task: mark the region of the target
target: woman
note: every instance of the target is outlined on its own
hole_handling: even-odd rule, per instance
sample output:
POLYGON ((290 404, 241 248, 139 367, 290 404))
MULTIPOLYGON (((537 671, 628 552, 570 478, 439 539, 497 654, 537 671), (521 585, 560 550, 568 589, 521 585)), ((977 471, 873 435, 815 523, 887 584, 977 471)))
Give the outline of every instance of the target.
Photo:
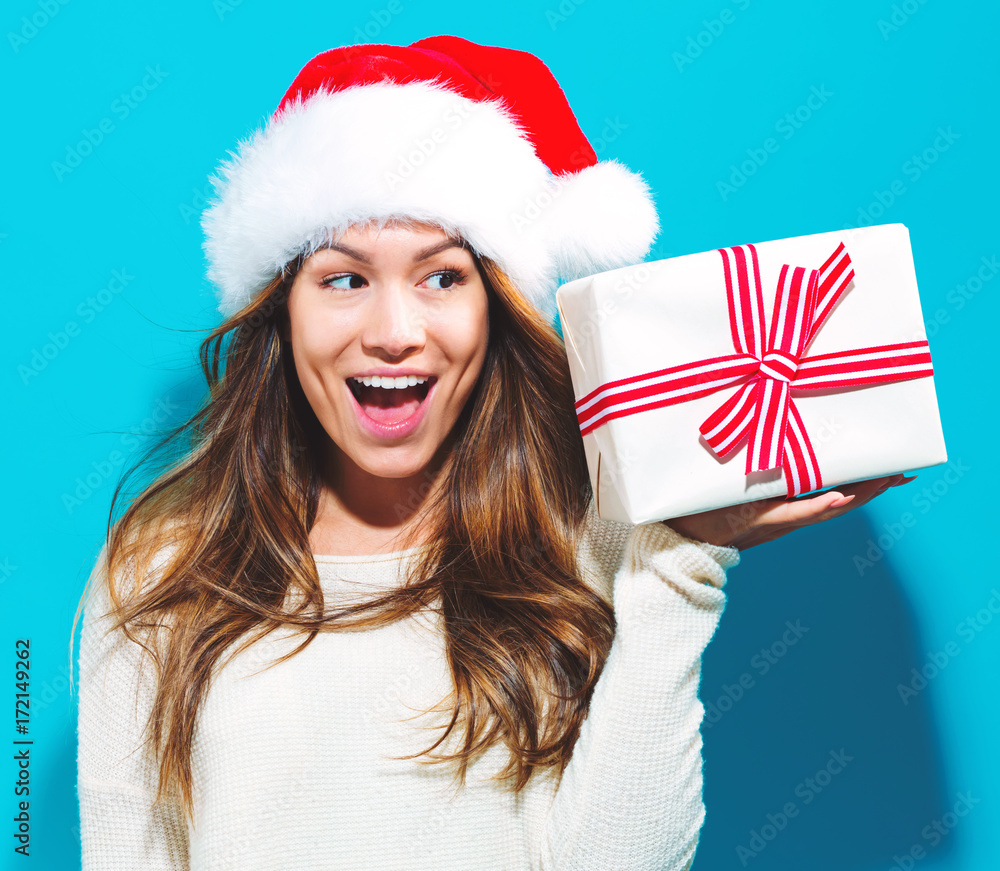
POLYGON ((740 550, 854 508, 900 478, 872 481, 806 499, 768 501, 632 528, 595 518, 565 356, 550 320, 557 281, 642 259, 658 226, 642 179, 613 162, 599 164, 549 71, 532 55, 439 36, 406 47, 360 46, 323 53, 304 67, 268 125, 224 165, 205 224, 210 265, 226 320, 201 346, 210 399, 175 435, 191 430, 191 452, 150 486, 113 525, 93 575, 81 645, 79 782, 84 869, 430 868, 443 869, 688 868, 702 825, 699 663, 724 607, 725 571, 738 563, 740 550))

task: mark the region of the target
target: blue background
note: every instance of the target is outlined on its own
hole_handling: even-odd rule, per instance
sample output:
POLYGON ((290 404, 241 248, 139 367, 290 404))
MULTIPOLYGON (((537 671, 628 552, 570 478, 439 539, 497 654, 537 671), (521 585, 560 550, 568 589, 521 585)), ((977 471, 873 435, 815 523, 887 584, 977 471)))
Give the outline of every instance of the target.
MULTIPOLYGON (((155 431, 192 413, 203 394, 196 347, 218 318, 204 271, 198 218, 216 162, 270 113, 302 64, 323 49, 359 41, 404 44, 439 32, 529 50, 550 64, 600 157, 617 157, 650 180, 664 225, 652 258, 874 223, 903 222, 910 229, 946 441, 954 466, 933 468, 854 513, 749 551, 730 576, 728 609, 705 657, 701 696, 717 720, 704 725, 707 816, 695 869, 983 869, 995 866, 1000 816, 997 673, 1000 660, 1000 583, 993 568, 990 430, 997 424, 991 372, 999 281, 986 266, 997 254, 997 6, 939 0, 822 0, 810 3, 710 0, 667 5, 597 0, 494 4, 408 0, 352 4, 258 1, 148 3, 10 0, 0 18, 0 65, 6 105, 0 243, 8 316, 2 373, 8 435, 5 539, 0 556, 4 648, 11 666, 16 638, 30 638, 32 653, 32 857, 16 857, 9 821, 3 826, 2 867, 77 868, 79 844, 75 783, 76 699, 69 689, 69 634, 76 605, 101 541, 113 486, 155 431), (945 665, 906 705, 897 691, 934 655, 945 665), (837 774, 821 776, 832 751, 852 757, 837 774), (105 133, 92 149, 80 144, 104 119, 105 133), (793 645, 782 648, 786 622, 802 627, 793 645), (961 817, 946 816, 964 796, 975 804, 961 817), (753 160, 769 137, 779 146, 764 161, 753 160), (910 865, 896 862, 916 846, 928 852, 910 865), (791 802, 796 813, 781 826, 777 814, 791 802)), ((3 820, 13 817, 15 767, 6 751, 0 773, 3 820)), ((13 741, 13 721, 0 728, 13 741)))

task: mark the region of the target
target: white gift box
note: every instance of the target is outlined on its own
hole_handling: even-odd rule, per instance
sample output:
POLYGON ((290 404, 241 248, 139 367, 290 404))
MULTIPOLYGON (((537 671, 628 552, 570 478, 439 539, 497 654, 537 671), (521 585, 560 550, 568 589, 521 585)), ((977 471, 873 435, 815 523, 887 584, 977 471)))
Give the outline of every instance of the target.
MULTIPOLYGON (((726 456, 717 456, 700 431, 701 425, 745 383, 767 381, 773 369, 675 404, 642 410, 654 400, 630 401, 625 387, 651 383, 650 375, 707 360, 739 354, 736 315, 731 322, 725 263, 735 249, 719 249, 600 273, 562 285, 556 295, 580 419, 588 421, 586 407, 610 403, 620 416, 596 417, 581 425, 599 516, 639 524, 786 494, 796 476, 779 467, 747 472, 748 437, 726 456)), ((803 284, 843 243, 854 270, 854 278, 829 311, 796 361, 801 385, 811 357, 880 346, 922 343, 929 371, 929 356, 907 228, 900 223, 816 234, 739 247, 742 252, 756 251, 763 307, 762 342, 756 346, 760 358, 774 319, 787 328, 787 320, 773 311, 780 281, 788 281, 794 272, 781 267, 805 267, 803 284)), ((799 486, 799 493, 940 464, 947 460, 932 375, 888 383, 809 390, 790 384, 790 396, 822 477, 821 487, 799 486)), ((752 284, 754 275, 748 264, 742 278, 752 284)), ((798 424, 789 423, 783 432, 800 433, 798 424)), ((718 371, 718 362, 703 368, 718 371)))

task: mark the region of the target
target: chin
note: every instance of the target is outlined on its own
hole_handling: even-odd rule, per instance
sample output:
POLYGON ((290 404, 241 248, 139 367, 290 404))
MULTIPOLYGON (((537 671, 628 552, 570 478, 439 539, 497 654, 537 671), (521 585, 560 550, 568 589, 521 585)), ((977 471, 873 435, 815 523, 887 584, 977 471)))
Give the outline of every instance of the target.
POLYGON ((373 476, 390 479, 404 479, 418 476, 431 466, 434 454, 425 452, 416 454, 411 451, 397 451, 390 448, 383 448, 364 455, 351 458, 359 468, 373 476))

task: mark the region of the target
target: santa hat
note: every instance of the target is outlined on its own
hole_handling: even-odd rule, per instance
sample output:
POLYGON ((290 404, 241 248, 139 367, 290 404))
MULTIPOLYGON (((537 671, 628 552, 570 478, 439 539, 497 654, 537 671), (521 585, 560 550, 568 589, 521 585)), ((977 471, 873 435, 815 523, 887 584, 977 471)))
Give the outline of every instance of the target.
POLYGON ((239 144, 211 178, 216 195, 202 217, 210 279, 219 287, 219 312, 228 317, 243 308, 297 255, 307 255, 357 222, 398 218, 430 223, 463 238, 477 254, 494 259, 535 307, 551 318, 559 282, 642 261, 659 229, 657 215, 645 180, 615 160, 598 161, 555 78, 541 60, 527 52, 477 44, 455 36, 435 36, 407 46, 363 45, 333 49, 316 56, 303 68, 264 127, 239 144))

